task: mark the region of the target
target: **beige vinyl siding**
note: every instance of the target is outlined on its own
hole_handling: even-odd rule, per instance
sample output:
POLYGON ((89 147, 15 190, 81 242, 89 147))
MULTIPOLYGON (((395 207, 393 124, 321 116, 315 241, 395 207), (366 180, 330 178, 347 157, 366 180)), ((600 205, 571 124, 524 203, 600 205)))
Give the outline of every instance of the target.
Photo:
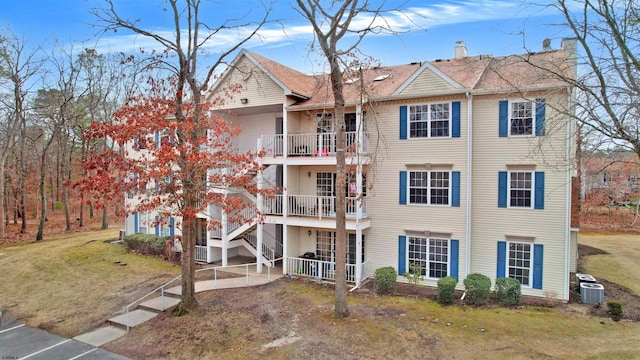
POLYGON ((218 88, 214 96, 220 96, 224 101, 224 107, 229 109, 252 106, 251 107, 267 105, 280 104, 285 102, 284 90, 247 58, 243 57, 237 64, 235 69, 228 74, 225 81, 218 88), (248 105, 241 104, 240 99, 248 98, 248 105), (235 90, 238 85, 242 87, 237 91, 235 90), (231 91, 224 91, 227 89, 234 89, 231 91))
POLYGON ((564 289, 565 279, 568 275, 565 271, 565 254, 567 222, 566 198, 568 187, 566 169, 566 162, 564 158, 567 135, 562 126, 552 123, 560 120, 549 104, 553 99, 551 95, 537 94, 537 97, 546 97, 546 122, 547 136, 511 137, 498 137, 499 96, 474 97, 473 108, 473 191, 471 257, 471 271, 482 273, 492 278, 496 277, 497 241, 507 241, 507 236, 535 237, 534 244, 544 244, 543 281, 543 290, 523 289, 523 294, 554 294, 561 298, 565 298, 564 289), (507 171, 507 165, 533 165, 530 170, 545 171, 545 198, 544 209, 499 208, 497 203, 498 195, 498 171, 507 171))
POLYGON ((368 126, 372 144, 376 143, 375 134, 382 134, 383 138, 378 149, 370 149, 377 152, 377 159, 367 175, 367 181, 374 186, 368 193, 371 228, 367 230, 366 258, 369 262, 369 272, 384 266, 398 267, 398 235, 405 235, 405 230, 420 230, 451 234, 451 239, 459 239, 459 275, 460 281, 465 273, 465 208, 466 204, 465 191, 467 179, 466 172, 466 164, 467 108, 466 99, 457 97, 442 97, 402 102, 395 102, 379 105, 369 112, 378 115, 368 117, 368 126), (460 207, 415 205, 399 205, 399 173, 407 170, 407 164, 452 164, 451 171, 461 171, 460 191, 460 207), (404 105, 421 104, 448 101, 461 101, 461 138, 431 138, 399 140, 399 108, 404 105))
POLYGON ((415 78, 400 94, 403 95, 414 95, 418 96, 435 95, 440 94, 444 91, 456 89, 452 85, 440 76, 427 68, 415 78))
POLYGON ((268 113, 266 114, 258 114, 226 117, 228 120, 240 126, 241 128, 241 132, 239 136, 234 139, 234 146, 235 150, 242 152, 252 149, 256 149, 257 143, 257 139, 262 135, 271 135, 275 134, 276 124, 276 117, 281 116, 273 113, 268 113))

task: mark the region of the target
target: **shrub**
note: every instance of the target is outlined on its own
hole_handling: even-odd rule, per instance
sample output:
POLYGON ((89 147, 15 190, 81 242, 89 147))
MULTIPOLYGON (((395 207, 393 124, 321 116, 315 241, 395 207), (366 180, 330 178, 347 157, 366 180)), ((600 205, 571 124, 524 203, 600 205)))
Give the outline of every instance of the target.
POLYGON ((392 267, 384 267, 376 270, 375 273, 375 284, 376 292, 381 295, 386 294, 391 294, 395 292, 396 286, 396 281, 397 277, 396 270, 392 267))
POLYGON ((613 300, 611 300, 607 302, 607 304, 608 310, 612 320, 617 321, 621 320, 623 316, 622 304, 620 302, 613 300))
POLYGON ((486 276, 478 273, 474 273, 467 276, 467 277, 464 281, 465 289, 466 293, 465 297, 465 301, 471 304, 483 304, 488 299, 490 292, 491 284, 491 280, 486 276))
POLYGON ((420 285, 420 281, 425 277, 422 274, 423 267, 419 264, 414 263, 410 263, 409 266, 409 271, 406 272, 402 275, 407 278, 409 282, 413 283, 415 285, 420 285))
POLYGON ((521 294, 521 285, 519 281, 515 279, 506 277, 496 279, 495 290, 496 288, 496 294, 500 303, 504 306, 512 306, 518 304, 520 300, 521 294))
POLYGON ((455 292, 455 287, 457 283, 457 279, 451 276, 447 276, 438 280, 437 285, 437 299, 439 303, 444 304, 448 304, 452 303, 454 298, 455 292))
POLYGON ((169 237, 159 237, 155 235, 151 234, 133 234, 125 236, 123 240, 125 245, 128 250, 136 252, 147 255, 160 256, 164 255, 165 242, 169 237))

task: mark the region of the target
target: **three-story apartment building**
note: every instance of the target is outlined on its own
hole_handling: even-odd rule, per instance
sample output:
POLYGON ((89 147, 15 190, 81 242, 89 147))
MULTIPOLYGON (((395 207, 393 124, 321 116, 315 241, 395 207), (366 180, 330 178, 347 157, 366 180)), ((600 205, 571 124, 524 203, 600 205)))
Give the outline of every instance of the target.
MULTIPOLYGON (((263 187, 278 187, 279 193, 273 198, 263 198, 239 189, 230 191, 229 196, 242 196, 257 204, 245 223, 224 222, 226 213, 212 206, 205 215, 224 220, 221 230, 207 230, 204 219, 197 249, 198 260, 226 264, 229 258, 238 255, 255 256, 260 267, 273 265, 273 260, 282 257, 283 272, 333 280, 335 263, 336 187, 346 188, 347 280, 357 286, 378 268, 393 265, 400 275, 411 269, 421 270, 426 285, 435 285, 439 277, 456 276, 460 284, 469 273, 481 273, 493 278, 509 276, 520 280, 525 295, 551 296, 568 301, 570 272, 576 269, 577 225, 571 223, 574 129, 571 114, 573 90, 552 73, 575 74, 575 41, 563 40, 562 48, 517 56, 468 56, 464 42, 457 42, 453 59, 349 71, 345 75, 347 165, 351 174, 342 182, 336 178, 336 148, 331 87, 327 75, 307 75, 244 49, 214 86, 210 96, 216 96, 231 83, 241 85, 241 91, 229 97, 221 114, 244 129, 235 144, 238 151, 264 150, 256 180, 263 187)), ((140 217, 149 215, 134 214, 127 219, 127 233, 142 231, 140 217)), ((143 227, 152 234, 152 226, 143 227)))

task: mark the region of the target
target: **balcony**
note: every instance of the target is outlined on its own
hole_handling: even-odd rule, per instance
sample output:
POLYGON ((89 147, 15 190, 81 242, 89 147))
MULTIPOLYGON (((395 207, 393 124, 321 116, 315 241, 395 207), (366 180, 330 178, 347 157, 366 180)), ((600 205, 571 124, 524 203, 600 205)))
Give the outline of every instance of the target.
MULTIPOLYGON (((287 200, 289 216, 309 217, 321 219, 324 218, 336 218, 336 196, 330 196, 294 195, 289 195, 287 200)), ((278 195, 274 198, 270 199, 264 199, 263 206, 263 210, 266 215, 283 215, 283 195, 278 195)), ((357 214, 358 206, 356 197, 347 197, 345 207, 346 219, 355 219, 357 214)), ((362 218, 368 217, 367 208, 368 199, 365 197, 361 199, 362 213, 362 218)))
MULTIPOLYGON (((287 149, 287 156, 292 157, 318 157, 335 156, 336 152, 336 134, 332 132, 330 133, 293 134, 287 135, 288 144, 287 149)), ((266 156, 278 157, 283 155, 283 139, 284 135, 261 135, 262 148, 266 151, 266 156)), ((347 152, 347 156, 354 155, 357 149, 357 132, 346 132, 345 137, 347 152)), ((361 153, 367 153, 368 146, 366 141, 361 141, 361 153)))

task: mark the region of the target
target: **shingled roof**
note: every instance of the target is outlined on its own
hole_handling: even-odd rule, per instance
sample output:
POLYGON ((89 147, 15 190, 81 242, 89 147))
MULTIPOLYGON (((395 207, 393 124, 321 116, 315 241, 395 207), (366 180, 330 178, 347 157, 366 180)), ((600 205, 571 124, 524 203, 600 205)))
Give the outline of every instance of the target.
MULTIPOLYGON (((489 55, 471 56, 452 59, 430 61, 426 67, 440 72, 456 85, 461 91, 505 92, 519 90, 551 88, 567 86, 561 77, 554 75, 554 72, 563 76, 571 76, 571 67, 565 50, 550 50, 545 52, 497 57, 489 55)), ((366 99, 390 98, 414 76, 425 68, 421 62, 401 65, 376 67, 348 72, 343 76, 345 100, 347 105, 359 103, 366 92, 366 99)), ((264 69, 272 78, 283 86, 288 95, 295 96, 298 101, 290 108, 333 107, 333 97, 328 74, 308 75, 245 49, 243 53, 264 69)))

